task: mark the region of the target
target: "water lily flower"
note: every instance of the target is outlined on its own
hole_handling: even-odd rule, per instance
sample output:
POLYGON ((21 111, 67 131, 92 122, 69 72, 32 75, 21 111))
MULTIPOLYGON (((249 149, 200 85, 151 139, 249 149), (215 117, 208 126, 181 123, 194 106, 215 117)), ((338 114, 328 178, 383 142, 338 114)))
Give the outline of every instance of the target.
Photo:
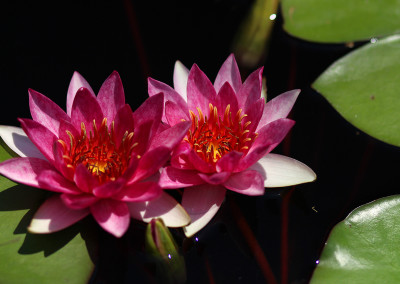
POLYGON ((174 88, 153 79, 149 79, 149 93, 151 97, 160 92, 164 93, 165 110, 163 114, 163 121, 173 126, 185 121, 191 122, 191 126, 182 142, 173 153, 170 163, 162 172, 160 184, 165 188, 185 188, 181 203, 191 217, 191 224, 184 228, 185 233, 189 238, 205 226, 217 212, 223 201, 227 190, 251 196, 263 195, 266 187, 288 186, 313 181, 317 176, 307 165, 286 156, 270 153, 283 139, 294 124, 293 120, 286 118, 299 95, 300 90, 293 90, 282 94, 267 103, 262 96, 262 68, 255 71, 242 83, 238 67, 234 56, 230 55, 221 67, 213 84, 195 63, 189 71, 179 60, 175 65, 173 80, 174 88))
POLYGON ((9 147, 20 156, 0 163, 0 174, 19 183, 57 193, 45 201, 35 214, 28 229, 31 233, 51 233, 65 228, 91 214, 102 228, 117 237, 121 237, 127 230, 131 217, 147 222, 156 217, 162 218, 167 226, 178 227, 188 224, 190 219, 184 209, 170 196, 163 192, 159 184, 159 170, 170 157, 171 150, 179 144, 190 126, 189 122, 179 123, 163 131, 159 128, 163 111, 163 94, 158 94, 148 99, 134 112, 125 102, 125 97, 121 80, 117 72, 113 72, 102 85, 97 97, 88 83, 79 73, 75 72, 70 83, 67 95, 67 111, 65 112, 49 98, 33 90, 29 90, 29 105, 32 119, 18 119, 23 127, 0 126, 0 135, 9 147))

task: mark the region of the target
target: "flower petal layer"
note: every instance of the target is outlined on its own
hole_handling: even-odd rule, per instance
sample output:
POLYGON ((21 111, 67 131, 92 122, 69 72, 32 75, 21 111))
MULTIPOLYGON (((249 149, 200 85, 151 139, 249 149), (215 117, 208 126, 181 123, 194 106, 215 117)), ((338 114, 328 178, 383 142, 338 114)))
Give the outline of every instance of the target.
POLYGON ((102 85, 100 89, 98 94, 97 99, 105 117, 107 117, 109 121, 108 120, 109 125, 114 119, 119 109, 125 105, 125 97, 122 83, 118 72, 114 71, 105 81, 102 85))
POLYGON ((81 87, 88 89, 90 93, 94 95, 94 93, 88 82, 77 72, 75 71, 70 82, 67 95, 67 105, 66 107, 68 116, 71 116, 72 106, 77 92, 81 87))
POLYGON ((190 221, 190 217, 179 203, 173 198, 164 192, 160 197, 151 201, 143 202, 137 202, 127 203, 129 208, 130 213, 133 218, 146 222, 150 222, 155 217, 162 218, 166 226, 171 227, 181 227, 187 225, 190 221))
POLYGON ((188 110, 196 111, 196 108, 199 107, 202 112, 206 114, 209 112, 209 103, 215 100, 216 94, 214 87, 208 78, 199 68, 195 63, 189 73, 187 90, 188 100, 187 102, 188 110))
POLYGON ((221 67, 217 75, 214 85, 216 92, 219 92, 220 88, 227 82, 230 84, 236 93, 238 92, 242 84, 241 79, 241 77, 237 63, 233 54, 231 54, 225 61, 221 67))
POLYGON ((59 195, 55 195, 47 199, 40 207, 35 214, 27 230, 32 233, 44 234, 59 231, 66 228, 82 219, 87 216, 91 212, 87 209, 79 210, 73 210, 67 207, 61 200, 59 195))
POLYGON ((277 154, 269 153, 258 161, 258 162, 249 168, 256 170, 263 174, 266 178, 264 182, 264 187, 279 187, 290 186, 303 183, 315 181, 316 175, 311 168, 301 162, 286 156, 281 155, 277 154))
POLYGON ((184 227, 184 232, 187 237, 190 237, 197 233, 200 230, 212 219, 219 209, 225 197, 226 189, 220 186, 214 186, 205 184, 185 189, 182 198, 182 205, 185 209, 191 218, 191 222, 188 226, 184 227))

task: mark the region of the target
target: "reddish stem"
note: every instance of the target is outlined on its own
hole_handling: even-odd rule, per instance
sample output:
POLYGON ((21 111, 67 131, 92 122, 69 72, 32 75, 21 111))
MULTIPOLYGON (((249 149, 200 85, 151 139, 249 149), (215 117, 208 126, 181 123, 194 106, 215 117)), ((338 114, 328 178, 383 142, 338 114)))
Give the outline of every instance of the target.
POLYGON ((267 259, 263 251, 253 233, 251 229, 247 223, 239 208, 234 201, 235 200, 230 200, 230 204, 234 219, 235 219, 238 227, 242 233, 249 247, 259 266, 260 267, 265 279, 266 279, 267 283, 273 284, 277 284, 277 281, 274 275, 267 259))

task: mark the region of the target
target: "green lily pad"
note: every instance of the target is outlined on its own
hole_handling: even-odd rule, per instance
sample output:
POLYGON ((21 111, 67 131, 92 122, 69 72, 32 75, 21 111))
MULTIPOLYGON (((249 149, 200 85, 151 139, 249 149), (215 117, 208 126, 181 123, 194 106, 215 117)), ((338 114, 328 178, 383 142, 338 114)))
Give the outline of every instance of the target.
POLYGON ((378 37, 391 35, 400 31, 400 0, 383 0, 377 1, 353 0, 282 0, 282 12, 284 19, 284 29, 290 34, 305 40, 326 43, 337 43, 357 41, 378 37))
MULTIPOLYGON (((91 276, 94 266, 89 252, 93 253, 94 238, 83 224, 78 224, 62 231, 46 235, 36 235, 28 233, 26 229, 35 211, 46 197, 48 193, 46 191, 17 184, 1 176, 0 177, 0 283, 73 283, 87 283, 91 276)), ((5 149, 4 145, 0 145, 0 162, 12 158, 10 149, 5 149)))
POLYGON ((400 146, 400 36, 396 35, 380 40, 375 43, 368 44, 350 53, 334 63, 313 83, 313 87, 326 98, 339 113, 348 121, 356 127, 370 135, 389 144, 400 146))
POLYGON ((400 195, 386 197, 362 206, 354 210, 346 219, 335 226, 330 235, 326 245, 323 251, 317 267, 311 280, 312 284, 322 283, 326 284, 335 283, 350 283, 354 284, 361 283, 400 283, 400 195))

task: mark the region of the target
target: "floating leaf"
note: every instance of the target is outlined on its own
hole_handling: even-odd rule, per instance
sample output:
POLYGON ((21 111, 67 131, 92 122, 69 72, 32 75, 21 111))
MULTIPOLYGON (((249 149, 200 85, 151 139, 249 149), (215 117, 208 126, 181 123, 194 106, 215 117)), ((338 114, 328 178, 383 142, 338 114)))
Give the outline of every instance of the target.
MULTIPOLYGON (((89 233, 87 226, 77 225, 56 233, 45 235, 36 235, 27 233, 26 229, 35 211, 47 195, 46 191, 17 184, 1 176, 0 177, 0 283, 41 283, 87 283, 91 276, 94 266, 88 251, 94 244, 93 237, 89 233)), ((0 162, 10 158, 11 150, 0 144, 0 162)))
POLYGON ((324 284, 337 283, 350 283, 354 284, 363 283, 400 283, 400 221, 400 195, 397 195, 389 197, 383 198, 360 207, 354 210, 346 219, 335 226, 331 233, 324 249, 320 260, 311 280, 311 284, 324 283, 324 284))
POLYGON ((313 87, 324 96, 343 117, 355 126, 370 135, 376 138, 393 145, 400 146, 400 60, 400 36, 396 35, 379 41, 373 44, 367 44, 335 62, 314 82, 313 87))
POLYGON ((327 43, 334 43, 349 42, 369 39, 373 37, 387 36, 400 31, 400 0, 367 1, 361 0, 282 0, 282 11, 284 19, 284 29, 289 33, 304 40, 327 43))

